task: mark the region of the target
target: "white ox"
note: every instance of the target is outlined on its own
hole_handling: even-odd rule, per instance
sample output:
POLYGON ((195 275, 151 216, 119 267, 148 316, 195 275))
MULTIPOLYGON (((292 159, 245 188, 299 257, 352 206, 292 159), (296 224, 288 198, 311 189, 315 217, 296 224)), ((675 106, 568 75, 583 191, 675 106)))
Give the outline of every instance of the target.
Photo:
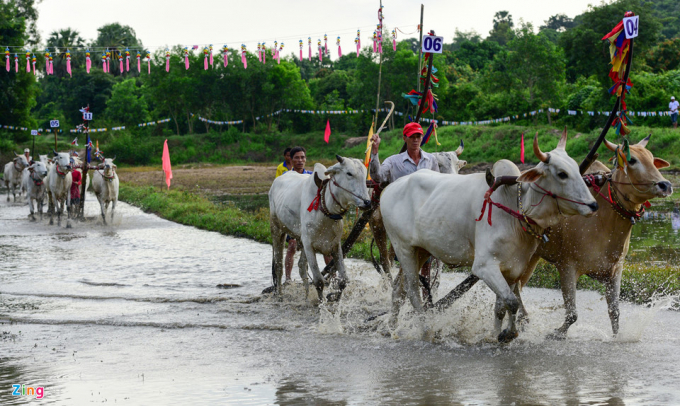
POLYGON ((466 165, 467 165, 467 161, 458 159, 462 153, 464 149, 464 144, 462 139, 460 145, 455 151, 439 152, 435 152, 431 154, 436 158, 438 164, 440 173, 451 174, 458 174, 459 170, 466 165))
POLYGON ((542 234, 544 229, 559 222, 561 215, 592 215, 598 206, 579 173, 578 164, 565 152, 566 136, 565 131, 556 149, 547 154, 541 152, 536 137, 534 141, 534 152, 541 162, 535 167, 521 174, 512 162, 503 159, 494 165, 495 175, 518 175, 519 184, 503 186, 490 196, 493 201, 520 212, 518 200, 522 202, 525 215, 535 221, 536 225, 530 227, 537 236, 531 235, 523 230, 527 225, 502 210, 494 208, 492 215, 489 207, 482 221, 474 221, 479 217, 485 202, 485 194, 489 189, 484 174, 451 176, 423 170, 400 179, 386 188, 381 197, 381 210, 386 230, 401 264, 393 292, 393 321, 395 319, 404 296, 404 287, 415 310, 421 312, 423 307, 418 289, 418 272, 430 254, 452 267, 471 266, 473 275, 485 281, 510 312, 510 327, 497 336, 500 342, 509 342, 517 336, 515 319, 519 304, 511 286, 515 284, 526 268, 527 263, 539 244, 538 235, 542 234), (540 188, 570 199, 566 200, 549 198, 540 188), (487 214, 492 222, 492 227, 487 221, 487 214))
POLYGON ((342 216, 352 204, 364 209, 370 207, 370 199, 365 186, 366 169, 361 160, 336 156, 338 163, 328 168, 320 164, 315 164, 313 176, 290 171, 274 180, 269 192, 270 214, 270 222, 273 250, 272 270, 276 292, 280 295, 283 264, 284 238, 288 234, 302 244, 302 253, 299 264, 300 274, 308 294, 308 284, 306 270, 308 262, 312 271, 313 283, 317 290, 319 301, 323 300, 324 281, 316 260, 315 252, 333 256, 339 275, 341 289, 346 285, 346 276, 341 245, 343 227, 342 216), (310 205, 320 192, 319 209, 309 211, 310 205))
POLYGON ((115 157, 113 158, 105 158, 103 163, 100 163, 94 173, 92 181, 92 186, 100 205, 103 223, 106 224, 106 213, 109 203, 112 203, 111 216, 111 221, 113 222, 115 207, 118 199, 119 187, 119 180, 115 170, 117 168, 115 164, 113 164, 115 157))
MULTIPOLYGON (((72 177, 71 172, 72 168, 69 153, 55 153, 54 163, 48 173, 48 187, 58 218, 58 225, 61 226, 61 216, 66 206, 67 212, 67 228, 71 227, 70 219, 71 213, 70 191, 72 182, 72 177)), ((50 217, 50 225, 53 225, 53 214, 50 217)))
POLYGON ((15 158, 4 166, 4 183, 6 188, 8 188, 8 192, 7 201, 10 201, 10 192, 14 197, 14 202, 16 202, 16 195, 18 189, 21 196, 22 173, 29 165, 25 155, 15 154, 15 158))
POLYGON ((47 168, 43 162, 39 161, 33 163, 23 174, 22 186, 27 191, 26 196, 28 200, 30 211, 30 216, 32 221, 36 220, 34 215, 35 211, 33 201, 36 201, 38 211, 39 211, 41 221, 43 216, 43 206, 46 190, 45 179, 48 173, 47 168))

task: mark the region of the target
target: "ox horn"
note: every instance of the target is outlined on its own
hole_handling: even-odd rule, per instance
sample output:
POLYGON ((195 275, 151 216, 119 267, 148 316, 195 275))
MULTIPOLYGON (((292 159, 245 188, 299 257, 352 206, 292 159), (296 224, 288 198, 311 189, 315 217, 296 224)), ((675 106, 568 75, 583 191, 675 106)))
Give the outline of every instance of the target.
POLYGON ((15 157, 20 157, 21 155, 16 153, 16 152, 13 151, 15 155, 15 157))
POLYGON ((564 150, 566 149, 567 135, 567 127, 565 126, 564 130, 560 139, 557 146, 557 149, 561 149, 564 150))
POLYGON ((617 144, 612 143, 605 139, 602 141, 604 142, 606 147, 613 152, 616 152, 617 146, 618 148, 617 144))
POLYGON ((58 156, 58 152, 57 154, 56 150, 53 149, 53 152, 55 157, 58 156))
POLYGON ((111 162, 112 162, 116 159, 116 155, 115 154, 113 158, 111 158, 111 162))
POLYGON ((462 139, 459 146, 455 151, 456 155, 459 156, 461 155, 464 149, 464 143, 462 139))
POLYGON ((538 133, 537 131, 534 138, 533 147, 534 153, 537 158, 542 162, 547 163, 545 164, 549 163, 550 157, 548 154, 542 152, 538 144, 538 133))
POLYGON ((642 147, 646 147, 647 144, 650 139, 651 135, 650 133, 648 136, 644 138, 636 144, 642 147))
POLYGON ((339 155, 336 154, 336 158, 339 163, 342 164, 344 163, 344 158, 339 155))

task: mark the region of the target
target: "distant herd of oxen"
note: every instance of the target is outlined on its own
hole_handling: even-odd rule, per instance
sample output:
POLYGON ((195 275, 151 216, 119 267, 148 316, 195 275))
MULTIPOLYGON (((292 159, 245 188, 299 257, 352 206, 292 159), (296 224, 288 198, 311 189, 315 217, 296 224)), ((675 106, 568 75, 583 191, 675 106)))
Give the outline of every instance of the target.
MULTIPOLYGON (((59 152, 53 151, 54 156, 50 158, 46 155, 40 155, 38 160, 30 162, 26 156, 15 153, 15 158, 4 166, 4 186, 8 189, 7 201, 10 202, 10 195, 14 196, 14 202, 17 202, 17 193, 20 198, 24 192, 30 209, 29 219, 36 221, 36 207, 41 221, 43 217, 43 207, 46 199, 48 203, 48 213, 50 217, 50 225, 53 225, 53 216, 57 215, 57 225, 61 226, 61 217, 66 209, 67 215, 66 227, 71 228, 71 219, 76 216, 78 208, 71 200, 71 190, 74 170, 80 172, 82 180, 82 160, 73 152, 59 152)), ((91 186, 100 204, 103 223, 106 224, 106 214, 109 204, 112 205, 110 219, 113 220, 115 208, 118 198, 119 182, 114 162, 115 158, 104 158, 94 169, 91 186)), ((85 180, 86 190, 90 188, 90 176, 88 172, 85 180)))
MULTIPOLYGON (((623 264, 628 250, 631 230, 648 200, 670 196, 673 188, 658 170, 670 165, 646 149, 650 136, 630 146, 630 155, 623 164, 615 158, 613 170, 596 160, 584 174, 579 173, 579 166, 566 152, 567 133, 565 129, 556 148, 548 153, 542 152, 535 136, 532 150, 540 163, 523 173, 509 160, 499 160, 488 173, 458 174, 458 170, 467 163, 458 158, 463 152, 463 144, 455 151, 436 154, 441 173, 423 169, 387 185, 379 198, 379 208, 372 213, 371 225, 381 256, 383 275, 392 287, 392 307, 389 323, 395 325, 402 304, 408 299, 416 312, 440 310, 447 307, 481 278, 496 295, 495 330, 500 342, 512 341, 529 318, 521 299, 522 287, 526 285, 540 258, 555 265, 559 272, 566 313, 564 324, 551 334, 551 338, 564 339, 570 326, 577 320, 575 299, 577 278, 587 275, 603 283, 613 334, 619 331, 619 296, 623 264), (471 267, 471 275, 458 287, 435 303, 422 300, 418 271, 431 256, 453 268, 471 267), (395 278, 391 276, 392 256, 388 253, 387 236, 401 266, 395 278), (501 330, 507 314, 509 318, 507 329, 501 330)), ((293 172, 275 179, 269 191, 270 220, 273 248, 272 270, 275 294, 281 295, 284 245, 286 234, 298 240, 302 252, 298 263, 301 277, 308 294, 307 267, 311 268, 313 284, 321 301, 328 278, 324 279, 316 260, 316 253, 332 256, 340 290, 347 284, 342 248, 342 216, 352 206, 367 210, 376 198, 366 186, 367 169, 360 160, 337 156, 337 163, 327 168, 317 162, 312 175, 293 172), (312 210, 315 200, 319 210, 312 210)), ((34 199, 41 217, 45 195, 49 200, 50 225, 54 213, 60 218, 65 206, 68 212, 67 227, 75 210, 70 201, 71 171, 81 171, 81 160, 68 153, 54 153, 53 159, 43 155, 30 166, 25 156, 18 155, 4 167, 4 181, 10 195, 25 192, 30 205, 30 219, 35 220, 34 199)), ((118 179, 112 159, 106 159, 94 169, 92 187, 100 203, 102 218, 105 224, 108 204, 112 202, 111 219, 118 196, 118 179)), ((606 147, 615 153, 620 146, 604 140, 606 147)))
MULTIPOLYGON (((494 330, 500 342, 512 341, 529 318, 521 299, 521 292, 541 258, 554 265, 559 272, 566 313, 564 324, 548 336, 554 339, 565 339, 570 326, 577 320, 575 300, 577 278, 585 274, 604 284, 613 334, 619 334, 619 297, 623 265, 628 250, 632 227, 640 217, 648 200, 670 196, 673 187, 658 170, 670 165, 646 149, 650 136, 629 147, 629 156, 619 152, 612 170, 597 160, 582 174, 577 163, 566 153, 567 133, 565 129, 555 150, 542 152, 535 136, 532 150, 540 163, 523 173, 510 160, 499 160, 488 173, 458 174, 458 169, 466 163, 457 159, 463 151, 462 145, 454 152, 442 153, 436 159, 447 167, 439 172, 420 170, 385 186, 370 223, 381 255, 383 275, 392 287, 392 309, 387 320, 394 327, 401 307, 407 297, 416 312, 443 310, 450 305, 481 278, 496 295, 494 330), (421 299, 420 269, 432 257, 453 268, 471 267, 471 276, 436 303, 421 299), (396 253, 400 268, 394 278, 389 271, 396 253), (386 232, 395 253, 388 254, 385 239, 379 237, 386 232), (509 318, 507 329, 502 329, 507 314, 509 318)), ((273 248, 272 271, 275 295, 281 295, 284 242, 287 234, 303 246, 298 268, 308 294, 307 267, 311 268, 313 284, 321 301, 330 275, 337 275, 337 285, 342 290, 347 284, 342 248, 342 216, 352 205, 364 210, 372 206, 366 167, 357 159, 337 156, 337 163, 327 168, 317 162, 312 175, 293 173, 276 178, 269 191, 270 219, 273 248), (316 253, 332 256, 336 272, 323 276, 316 261, 316 253)), ((604 140, 607 149, 614 153, 623 146, 604 140)))

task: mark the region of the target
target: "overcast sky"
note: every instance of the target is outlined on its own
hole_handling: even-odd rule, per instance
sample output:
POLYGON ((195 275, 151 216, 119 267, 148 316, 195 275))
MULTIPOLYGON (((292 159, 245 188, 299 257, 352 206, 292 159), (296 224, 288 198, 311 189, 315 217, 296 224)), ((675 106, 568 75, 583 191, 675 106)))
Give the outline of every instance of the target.
MULTIPOLYGON (((95 39, 99 26, 115 22, 131 26, 149 50, 180 44, 185 46, 211 44, 217 49, 226 43, 232 50, 244 42, 252 52, 256 47, 257 42, 264 41, 271 45, 276 40, 285 42, 285 53, 297 52, 299 39, 304 39, 306 51, 307 37, 311 36, 314 49, 317 39, 327 32, 331 49, 335 50, 335 39, 339 34, 346 53, 352 49, 357 28, 362 30, 362 45, 368 44, 377 23, 378 0, 330 0, 322 1, 284 0, 193 0, 187 1, 161 0, 44 0, 38 5, 39 13, 38 25, 44 40, 54 30, 70 27, 79 31, 86 40, 95 39)), ((414 32, 419 21, 421 3, 425 5, 424 22, 425 31, 433 29, 450 43, 456 28, 463 31, 475 30, 485 37, 492 27, 492 20, 496 11, 508 9, 517 25, 521 18, 538 26, 552 15, 562 13, 572 17, 584 11, 592 0, 548 1, 518 0, 492 0, 470 1, 436 0, 411 1, 407 0, 383 0, 385 24, 390 30, 395 26, 407 33, 414 32)), ((411 36, 399 33, 400 40, 411 36)))

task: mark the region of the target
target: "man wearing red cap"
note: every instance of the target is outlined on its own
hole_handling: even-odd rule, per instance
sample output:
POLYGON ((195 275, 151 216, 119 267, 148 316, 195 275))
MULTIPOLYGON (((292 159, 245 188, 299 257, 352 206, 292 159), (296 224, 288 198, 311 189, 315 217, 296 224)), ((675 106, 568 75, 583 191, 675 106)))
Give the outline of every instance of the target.
MULTIPOLYGON (((407 147, 405 152, 388 157, 381 165, 378 156, 380 140, 379 134, 375 134, 373 138, 371 160, 369 166, 370 174, 371 178, 378 182, 388 181, 391 183, 402 177, 413 173, 421 169, 429 169, 440 173, 437 160, 433 155, 423 151, 420 147, 423 136, 423 130, 419 123, 413 122, 405 125, 403 132, 403 139, 407 147)), ((431 262, 429 259, 421 270, 421 276, 425 277, 429 282, 430 276, 430 268, 431 262)), ((426 297, 427 293, 424 288, 423 295, 426 297)), ((426 300, 432 299, 425 297, 426 300)))
POLYGON ((373 135, 372 151, 371 160, 369 166, 371 178, 379 182, 387 181, 394 182, 399 178, 410 174, 421 169, 428 169, 439 172, 439 167, 436 158, 432 155, 422 150, 420 147, 423 135, 423 130, 419 123, 408 123, 403 130, 403 139, 407 146, 406 151, 402 153, 388 157, 381 165, 378 155, 379 146, 381 140, 379 134, 373 135))

